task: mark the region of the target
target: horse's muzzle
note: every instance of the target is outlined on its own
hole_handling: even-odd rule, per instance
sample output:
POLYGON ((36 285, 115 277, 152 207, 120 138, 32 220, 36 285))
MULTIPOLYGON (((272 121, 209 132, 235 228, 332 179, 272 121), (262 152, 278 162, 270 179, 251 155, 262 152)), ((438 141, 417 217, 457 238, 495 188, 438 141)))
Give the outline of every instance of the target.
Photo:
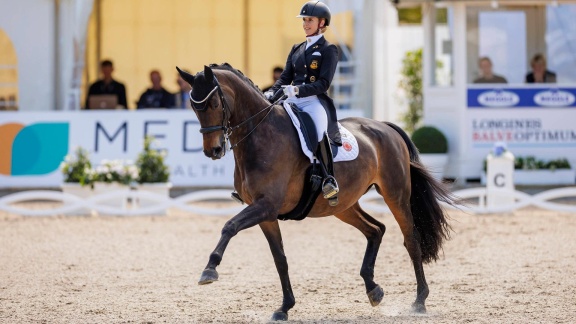
POLYGON ((225 155, 225 151, 223 147, 224 146, 215 146, 217 147, 212 147, 211 150, 203 150, 204 154, 208 157, 214 160, 220 159, 221 158, 225 155))

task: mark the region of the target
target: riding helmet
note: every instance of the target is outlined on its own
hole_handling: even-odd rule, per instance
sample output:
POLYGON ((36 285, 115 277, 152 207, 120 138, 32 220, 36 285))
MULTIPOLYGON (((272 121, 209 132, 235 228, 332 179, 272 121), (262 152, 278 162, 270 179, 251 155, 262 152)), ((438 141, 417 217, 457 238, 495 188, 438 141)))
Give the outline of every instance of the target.
POLYGON ((298 18, 306 17, 310 17, 325 18, 325 26, 329 26, 331 18, 331 14, 329 9, 327 5, 319 1, 310 1, 305 3, 303 7, 301 8, 300 13, 297 17, 298 18))

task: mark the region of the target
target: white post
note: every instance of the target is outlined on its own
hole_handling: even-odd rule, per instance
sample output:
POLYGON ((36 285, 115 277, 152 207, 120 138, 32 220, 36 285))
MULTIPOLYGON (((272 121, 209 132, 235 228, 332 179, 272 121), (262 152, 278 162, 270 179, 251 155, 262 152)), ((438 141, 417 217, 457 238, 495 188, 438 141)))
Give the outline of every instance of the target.
POLYGON ((57 96, 57 110, 76 110, 80 109, 80 86, 82 73, 84 65, 84 55, 86 40, 86 35, 89 17, 92 10, 93 0, 63 0, 59 2, 58 17, 57 45, 59 49, 57 80, 59 83, 59 90, 57 96))
POLYGON ((514 157, 512 153, 508 151, 505 151, 505 145, 496 142, 494 151, 489 154, 487 158, 487 178, 486 182, 487 196, 487 206, 489 207, 493 206, 513 204, 515 200, 513 196, 514 188, 514 182, 513 178, 514 170, 514 157))

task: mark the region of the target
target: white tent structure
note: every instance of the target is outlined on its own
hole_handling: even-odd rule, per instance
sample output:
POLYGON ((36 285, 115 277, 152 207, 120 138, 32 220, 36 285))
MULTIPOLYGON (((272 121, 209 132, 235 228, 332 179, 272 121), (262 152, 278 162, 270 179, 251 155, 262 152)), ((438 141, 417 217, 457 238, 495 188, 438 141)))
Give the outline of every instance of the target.
POLYGON ((80 106, 81 81, 85 63, 84 61, 85 57, 86 39, 88 22, 93 6, 93 0, 63 0, 58 2, 58 20, 57 40, 58 44, 56 54, 57 52, 58 65, 56 71, 61 74, 57 79, 58 88, 57 107, 61 107, 65 110, 77 110, 80 106))
POLYGON ((511 152, 518 156, 534 156, 539 159, 548 160, 566 158, 576 165, 576 101, 576 1, 555 0, 393 0, 398 5, 422 5, 424 38, 423 69, 424 123, 435 126, 445 133, 449 141, 449 162, 444 174, 461 182, 480 178, 484 159, 496 142, 505 142, 511 152), (538 53, 547 57, 548 69, 557 72, 557 83, 525 83, 525 76, 531 70, 530 61, 538 53), (479 75, 478 62, 479 57, 490 57, 495 72, 504 76, 508 80, 508 84, 477 84, 473 82, 479 75), (437 33, 436 13, 440 10, 447 10, 449 34, 440 37, 437 33))

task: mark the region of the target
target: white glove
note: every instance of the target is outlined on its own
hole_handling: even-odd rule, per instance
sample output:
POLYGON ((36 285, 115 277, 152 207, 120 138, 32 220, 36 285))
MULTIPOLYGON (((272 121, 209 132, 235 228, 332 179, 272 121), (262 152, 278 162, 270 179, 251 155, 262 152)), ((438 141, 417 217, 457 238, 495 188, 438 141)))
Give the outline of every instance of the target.
POLYGON ((267 100, 269 100, 273 97, 274 93, 273 94, 272 90, 268 90, 270 91, 265 92, 264 95, 267 100))
POLYGON ((298 88, 295 86, 290 86, 292 85, 284 87, 284 93, 288 98, 295 97, 298 93, 298 88))

